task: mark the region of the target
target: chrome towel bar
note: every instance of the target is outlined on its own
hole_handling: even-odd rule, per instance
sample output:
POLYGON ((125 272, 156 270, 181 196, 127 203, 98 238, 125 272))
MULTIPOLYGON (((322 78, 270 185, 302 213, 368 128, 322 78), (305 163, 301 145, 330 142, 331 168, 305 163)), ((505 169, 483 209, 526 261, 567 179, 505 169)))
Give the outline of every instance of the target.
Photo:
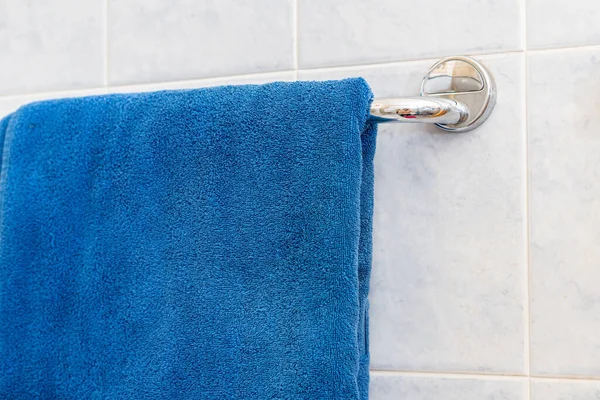
POLYGON ((496 88, 492 77, 488 70, 478 62, 468 57, 455 56, 442 59, 429 70, 422 81, 420 97, 415 97, 391 99, 377 99, 371 104, 369 121, 373 123, 402 122, 420 122, 433 123, 440 128, 450 132, 465 132, 476 128, 486 121, 495 106, 496 96, 496 88))

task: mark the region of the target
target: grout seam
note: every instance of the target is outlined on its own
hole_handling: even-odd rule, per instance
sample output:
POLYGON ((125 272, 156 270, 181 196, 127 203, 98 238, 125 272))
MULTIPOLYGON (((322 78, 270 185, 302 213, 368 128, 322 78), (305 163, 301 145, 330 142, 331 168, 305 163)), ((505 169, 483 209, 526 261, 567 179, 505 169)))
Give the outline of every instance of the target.
POLYGON ((544 375, 530 375, 530 381, 536 380, 537 381, 560 382, 586 381, 591 382, 600 382, 600 376, 570 376, 566 375, 562 376, 544 375))
POLYGON ((370 372, 372 375, 391 376, 423 377, 432 378, 472 379, 489 379, 496 380, 519 379, 523 380, 528 378, 528 376, 524 375, 505 373, 507 374, 499 373, 477 372, 445 372, 413 371, 409 371, 377 369, 371 369, 370 372))
POLYGON ((573 50, 592 48, 596 48, 600 47, 600 44, 583 44, 579 45, 551 46, 546 47, 542 47, 526 50, 529 52, 557 52, 573 50))
POLYGON ((457 55, 479 57, 483 56, 504 55, 519 53, 523 53, 523 49, 506 49, 495 51, 468 52, 457 54, 442 54, 438 56, 428 56, 424 58, 411 58, 378 62, 336 65, 326 66, 327 65, 320 66, 304 67, 299 70, 304 71, 320 71, 346 69, 355 69, 367 67, 372 67, 402 65, 402 64, 424 62, 426 61, 431 62, 435 62, 446 56, 457 55))
MULTIPOLYGON (((429 58, 373 63, 366 63, 354 65, 346 65, 296 69, 281 70, 267 71, 255 73, 240 74, 236 74, 224 76, 214 76, 202 78, 176 80, 118 84, 114 84, 108 85, 108 40, 105 40, 105 69, 104 86, 100 87, 88 87, 75 89, 43 91, 35 92, 27 92, 15 94, 0 95, 0 101, 28 98, 30 97, 59 95, 70 94, 76 95, 80 92, 84 92, 108 88, 130 87, 135 88, 141 88, 147 86, 167 84, 188 84, 208 82, 212 80, 233 78, 238 79, 257 77, 290 72, 297 76, 299 72, 310 71, 314 72, 343 71, 349 71, 369 68, 403 66, 411 63, 426 62, 435 62, 440 58, 429 58)), ((471 54, 479 57, 494 56, 499 56, 524 53, 524 54, 553 51, 566 51, 575 49, 590 48, 600 48, 600 44, 554 49, 530 50, 518 50, 498 52, 489 52, 478 54, 471 54)), ((109 0, 105 0, 107 5, 109 0)))
POLYGON ((369 373, 373 376, 387 376, 410 377, 416 377, 440 379, 468 379, 491 380, 521 380, 530 383, 533 381, 558 382, 575 381, 589 381, 596 382, 600 381, 600 376, 580 376, 558 375, 542 375, 490 373, 482 372, 443 372, 388 370, 382 369, 371 369, 369 373))
POLYGON ((525 277, 526 281, 525 290, 524 353, 525 365, 527 376, 527 384, 526 391, 527 399, 531 400, 532 396, 531 361, 532 356, 531 349, 531 266, 530 243, 530 219, 529 168, 528 123, 528 54, 527 9, 527 0, 521 0, 522 14, 522 46, 524 51, 523 64, 523 123, 523 161, 524 173, 523 177, 524 193, 524 206, 525 266, 525 277))
POLYGON ((293 12, 292 10, 293 18, 293 46, 294 76, 295 80, 298 80, 299 60, 299 52, 298 48, 299 48, 298 44, 299 40, 298 31, 299 20, 298 19, 298 0, 293 0, 293 12))
MULTIPOLYGON (((109 88, 123 88, 130 87, 133 89, 159 85, 169 85, 203 83, 218 80, 253 78, 278 74, 292 73, 297 77, 297 73, 306 71, 317 72, 340 71, 349 71, 369 68, 403 66, 413 63, 428 62, 434 63, 438 58, 396 61, 346 66, 340 66, 317 68, 277 70, 243 74, 236 74, 224 76, 214 76, 201 78, 174 80, 131 83, 117 83, 99 87, 90 87, 62 90, 55 90, 36 92, 30 92, 4 95, 0 95, 0 101, 19 99, 40 96, 67 95, 109 88)), ((490 53, 480 54, 479 57, 492 56, 498 56, 518 54, 522 53, 522 50, 497 53, 490 53)))
POLYGON ((103 83, 104 87, 108 87, 109 77, 109 53, 108 49, 109 45, 108 22, 108 4, 109 0, 103 0, 103 14, 104 24, 103 47, 103 57, 104 61, 103 72, 103 83))
POLYGON ((212 82, 217 80, 265 77, 272 75, 294 72, 294 70, 281 70, 279 71, 273 71, 257 73, 244 74, 194 79, 190 79, 167 81, 163 81, 136 83, 112 84, 106 87, 102 86, 80 88, 64 90, 54 90, 38 92, 31 92, 6 95, 0 95, 0 101, 25 99, 33 97, 44 96, 59 96, 72 94, 74 95, 96 91, 100 92, 101 90, 109 88, 128 88, 137 89, 161 85, 177 85, 182 84, 184 85, 197 83, 200 84, 208 82, 212 82))

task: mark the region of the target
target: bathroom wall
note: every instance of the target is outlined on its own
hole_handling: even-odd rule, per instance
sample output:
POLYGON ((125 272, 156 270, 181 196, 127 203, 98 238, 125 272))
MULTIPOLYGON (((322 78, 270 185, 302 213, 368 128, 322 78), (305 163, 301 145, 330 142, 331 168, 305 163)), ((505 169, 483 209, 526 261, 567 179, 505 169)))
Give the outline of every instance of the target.
POLYGON ((593 0, 433 0, 422 2, 391 0, 0 0, 0 116, 31 100, 80 95, 304 79, 326 79, 363 75, 371 84, 376 96, 416 96, 423 74, 440 56, 473 55, 492 70, 498 85, 498 104, 488 123, 474 132, 454 136, 424 125, 382 126, 379 134, 376 167, 375 247, 371 301, 372 400, 455 400, 579 400, 600 398, 600 27, 600 2, 593 0))

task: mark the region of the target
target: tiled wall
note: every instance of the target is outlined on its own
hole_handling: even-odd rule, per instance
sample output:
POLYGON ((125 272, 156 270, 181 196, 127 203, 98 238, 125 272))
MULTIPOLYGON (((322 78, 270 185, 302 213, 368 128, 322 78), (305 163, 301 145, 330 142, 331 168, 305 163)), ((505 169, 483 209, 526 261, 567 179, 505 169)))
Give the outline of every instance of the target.
POLYGON ((498 106, 487 123, 475 132, 458 135, 445 134, 424 125, 381 126, 376 161, 375 253, 371 301, 372 400, 455 400, 579 400, 600 398, 600 3, 596 0, 429 0, 425 2, 383 0, 0 0, 0 116, 31 100, 76 95, 302 79, 325 79, 364 75, 378 96, 416 96, 424 72, 437 58, 447 55, 474 55, 492 70, 498 85, 498 106))

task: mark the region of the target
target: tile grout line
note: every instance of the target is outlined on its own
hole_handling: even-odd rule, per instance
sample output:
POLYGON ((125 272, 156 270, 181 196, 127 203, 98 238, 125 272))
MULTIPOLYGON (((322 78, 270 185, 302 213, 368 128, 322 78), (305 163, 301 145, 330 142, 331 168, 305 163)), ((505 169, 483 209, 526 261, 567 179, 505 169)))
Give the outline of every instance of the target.
MULTIPOLYGON (((345 70, 358 69, 368 67, 382 67, 400 65, 408 63, 429 62, 435 62, 444 57, 453 55, 455 54, 443 54, 438 56, 429 56, 422 58, 412 58, 375 62, 368 62, 357 64, 349 64, 326 66, 322 66, 304 67, 298 70, 305 71, 318 71, 337 70, 341 69, 345 70)), ((467 52, 457 54, 474 57, 479 57, 508 55, 512 54, 534 52, 546 52, 557 51, 557 52, 581 49, 594 48, 600 47, 600 44, 585 45, 561 47, 542 49, 527 49, 526 39, 522 39, 521 48, 517 49, 505 49, 497 51, 493 50, 478 52, 467 52)), ((524 30, 522 34, 526 35, 526 27, 524 30)))
MULTIPOLYGON (((370 62, 355 64, 332 65, 330 66, 325 65, 323 66, 310 66, 301 68, 302 71, 317 71, 338 70, 340 69, 345 70, 358 69, 368 67, 382 67, 400 65, 409 63, 430 62, 435 62, 444 57, 450 56, 456 54, 443 54, 436 56, 429 56, 422 58, 412 58, 393 60, 388 61, 370 62)), ((470 52, 460 53, 457 55, 461 55, 473 57, 480 57, 502 55, 506 55, 518 53, 523 53, 523 49, 505 49, 496 51, 492 50, 479 52, 470 52)))
POLYGON ((524 51, 523 61, 523 134, 523 158, 524 174, 523 178, 524 192, 524 196, 525 230, 524 234, 525 240, 525 261, 526 265, 525 274, 526 281, 525 290, 525 295, 524 348, 525 364, 527 376, 527 399, 531 400, 532 396, 531 361, 531 266, 530 243, 530 213, 529 174, 528 121, 528 58, 527 17, 527 0, 521 0, 522 14, 522 47, 524 51))
POLYGON ((103 71, 103 83, 104 87, 108 87, 109 77, 109 59, 108 44, 109 40, 108 35, 108 4, 109 0, 104 0, 103 3, 104 28, 103 43, 104 66, 103 71))
MULTIPOLYGON (((290 72, 296 75, 301 71, 328 71, 339 70, 346 71, 355 69, 402 66, 411 63, 430 61, 437 61, 437 58, 422 58, 424 59, 401 60, 376 63, 368 63, 352 65, 344 65, 324 67, 306 68, 297 68, 285 70, 264 71, 264 72, 241 74, 236 74, 224 76, 214 76, 192 79, 187 79, 168 81, 163 81, 131 83, 111 85, 108 87, 124 87, 128 86, 135 88, 154 85, 173 84, 192 83, 196 82, 200 83, 208 81, 220 79, 254 77, 265 75, 290 72)), ((40 96, 47 96, 67 94, 71 94, 76 95, 80 92, 99 90, 107 87, 108 73, 108 36, 106 31, 104 43, 105 49, 105 85, 100 87, 88 87, 73 89, 45 91, 0 95, 0 101, 19 99, 40 96)), ((472 55, 479 57, 498 56, 534 52, 559 51, 565 51, 584 48, 595 48, 600 47, 600 45, 587 45, 554 49, 530 50, 510 50, 499 52, 486 52, 472 55)), ((105 0, 107 6, 109 0, 105 0)))
POLYGON ((393 376, 421 377, 434 378, 432 377, 461 379, 488 379, 495 380, 528 379, 526 375, 494 373, 476 372, 451 372, 417 371, 402 371, 378 369, 371 369, 370 372, 372 375, 393 376))
MULTIPOLYGON (((150 86, 165 85, 172 85, 202 83, 218 80, 253 78, 270 75, 289 73, 293 73, 295 70, 289 69, 290 70, 269 71, 265 72, 244 74, 224 76, 211 77, 195 79, 190 79, 167 81, 163 81, 136 83, 115 84, 108 86, 111 88, 123 88, 142 89, 150 86)), ((102 89, 107 88, 103 86, 93 86, 74 89, 60 90, 54 90, 38 92, 32 92, 4 95, 0 95, 0 101, 15 100, 40 96, 57 96, 82 93, 86 93, 96 91, 100 94, 102 89)))
POLYGON ((298 80, 299 53, 298 48, 299 37, 298 36, 298 6, 299 8, 298 1, 300 0, 293 0, 293 5, 292 3, 293 9, 292 13, 293 15, 293 49, 294 55, 293 53, 294 61, 294 76, 295 80, 298 80))
POLYGON ((530 381, 536 380, 554 382, 566 382, 564 381, 573 382, 582 381, 595 382, 600 382, 600 377, 596 376, 570 376, 566 375, 564 376, 542 375, 530 375, 530 381))
MULTIPOLYGON (((214 76, 190 79, 131 83, 119 83, 108 86, 111 88, 118 88, 131 87, 132 89, 158 85, 169 85, 201 83, 211 81, 218 80, 251 78, 275 74, 292 73, 296 75, 301 71, 344 71, 367 68, 403 66, 411 63, 426 62, 434 62, 439 59, 433 58, 428 58, 426 59, 393 61, 380 63, 353 65, 347 65, 328 67, 311 68, 278 70, 229 75, 225 76, 214 76)), ((74 89, 42 91, 40 92, 30 92, 14 94, 0 95, 0 101, 26 98, 40 96, 48 96, 70 94, 76 95, 80 92, 85 92, 104 89, 106 86, 98 87, 85 87, 74 89)), ((494 53, 483 53, 478 55, 479 57, 492 56, 501 56, 522 53, 522 50, 517 50, 494 53)), ((106 79, 108 79, 108 69, 106 65, 106 79)), ((108 47, 106 50, 108 60, 108 47)))
POLYGON ((600 43, 596 44, 586 44, 574 45, 570 45, 551 47, 532 49, 527 50, 527 51, 532 52, 550 52, 557 51, 555 52, 574 50, 582 49, 595 48, 600 47, 600 43))
POLYGON ((410 377, 433 378, 460 379, 496 380, 524 380, 530 382, 534 380, 553 382, 578 381, 600 381, 600 377, 588 376, 575 376, 535 375, 504 374, 500 373, 470 372, 452 372, 418 371, 386 370, 382 369, 371 369, 370 372, 372 376, 387 376, 410 377))

